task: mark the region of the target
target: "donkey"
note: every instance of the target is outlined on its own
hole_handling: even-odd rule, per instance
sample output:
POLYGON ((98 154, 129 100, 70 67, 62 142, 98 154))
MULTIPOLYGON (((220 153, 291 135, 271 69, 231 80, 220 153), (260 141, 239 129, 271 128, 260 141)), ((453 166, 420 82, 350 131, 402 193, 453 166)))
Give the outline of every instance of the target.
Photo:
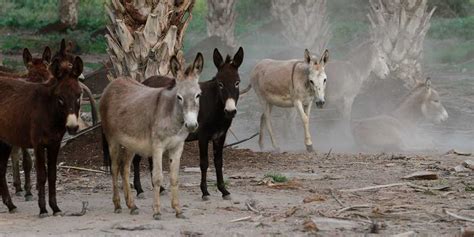
MULTIPOLYGON (((188 135, 186 141, 199 141, 201 177, 201 188, 203 200, 209 200, 210 195, 207 188, 208 151, 209 140, 213 142, 214 160, 214 165, 216 170, 217 184, 218 190, 222 193, 222 197, 227 200, 231 199, 230 193, 226 189, 224 182, 222 169, 223 165, 223 145, 224 147, 227 132, 237 111, 236 107, 239 97, 239 90, 240 78, 238 70, 242 63, 244 56, 244 52, 241 46, 232 59, 228 54, 225 61, 217 48, 213 52, 213 61, 218 71, 215 77, 211 80, 199 83, 203 94, 200 98, 200 108, 198 117, 199 127, 197 131, 188 135)), ((137 192, 137 197, 143 197, 143 191, 140 180, 140 165, 141 157, 136 154, 133 160, 134 172, 134 186, 137 192)), ((166 87, 174 82, 170 79, 161 78, 155 76, 144 81, 143 84, 152 87, 166 87)), ((150 170, 152 166, 151 158, 149 158, 150 170)))
POLYGON ((329 58, 329 51, 326 49, 319 60, 315 57, 310 55, 310 52, 306 49, 304 53, 304 60, 290 60, 282 61, 267 59, 260 61, 251 72, 250 77, 250 86, 256 93, 264 110, 262 114, 260 124, 259 145, 262 150, 264 146, 263 141, 264 126, 266 126, 270 136, 273 147, 278 153, 279 148, 274 138, 271 120, 271 112, 273 106, 284 107, 288 108, 295 107, 299 113, 303 123, 305 136, 305 144, 308 152, 314 152, 309 128, 310 114, 313 99, 315 101, 318 108, 322 108, 325 102, 325 92, 327 77, 325 71, 325 66, 329 58))
POLYGON ((16 207, 11 200, 6 181, 6 173, 7 163, 13 146, 24 148, 33 148, 36 158, 37 186, 39 199, 40 217, 48 216, 45 199, 45 192, 46 174, 48 178, 49 203, 54 215, 62 215, 56 201, 56 184, 57 158, 62 138, 66 130, 73 135, 78 129, 77 121, 82 91, 77 79, 83 71, 83 61, 77 56, 70 71, 60 71, 60 63, 58 59, 53 60, 50 69, 54 77, 44 83, 33 83, 13 78, 0 78, 0 135, 0 190, 4 204, 8 207, 10 212, 16 212, 16 207), (46 159, 48 166, 47 172, 45 164, 46 159), (44 153, 47 152, 47 160, 44 153))
POLYGON ((170 61, 171 71, 176 80, 176 86, 165 88, 150 88, 128 78, 120 78, 111 82, 104 91, 100 104, 100 110, 104 140, 108 142, 109 153, 111 158, 111 166, 113 186, 113 201, 116 214, 121 212, 118 182, 119 171, 122 176, 122 181, 126 202, 131 214, 138 214, 138 209, 134 202, 129 185, 129 174, 133 154, 139 154, 146 157, 153 156, 153 164, 152 179, 154 187, 153 216, 155 220, 161 219, 160 204, 160 187, 163 180, 162 169, 162 154, 167 153, 170 160, 171 204, 178 218, 184 218, 178 199, 178 177, 180 160, 184 145, 184 141, 190 132, 194 132, 198 127, 199 99, 201 95, 198 80, 203 68, 203 54, 198 53, 192 65, 183 72, 176 56, 172 56, 170 61))
MULTIPOLYGON (((8 76, 31 82, 38 83, 46 82, 52 79, 53 76, 49 69, 49 66, 51 62, 51 49, 47 46, 45 48, 41 58, 33 58, 27 47, 23 51, 23 60, 24 64, 27 69, 27 73, 19 75, 11 72, 8 76)), ((21 153, 23 157, 23 166, 25 178, 25 184, 24 186, 25 192, 24 196, 26 201, 31 201, 32 199, 30 174, 32 165, 32 159, 29 152, 25 149, 21 149, 21 153)), ((19 162, 20 158, 19 155, 20 149, 17 147, 13 147, 11 153, 14 184, 16 195, 21 196, 23 191, 21 185, 19 162)), ((71 70, 74 58, 71 54, 66 59, 67 49, 65 46, 65 40, 63 40, 59 52, 55 55, 58 59, 61 65, 65 65, 64 59, 68 60, 67 67, 66 69, 71 70)), ((90 90, 87 86, 80 82, 79 83, 83 91, 88 97, 90 101, 93 120, 93 124, 97 124, 97 112, 94 99, 90 90)), ((83 124, 82 120, 79 118, 79 125, 83 124)), ((6 76, 8 73, 0 74, 6 76)))
POLYGON ((327 87, 327 105, 331 107, 335 107, 338 113, 342 116, 345 121, 349 121, 350 118, 352 105, 355 98, 359 93, 363 84, 372 72, 381 79, 385 79, 390 72, 389 68, 386 62, 387 57, 374 41, 366 41, 353 50, 347 61, 331 61, 326 67, 326 72, 329 78, 331 78, 331 82, 327 87))
POLYGON ((361 120, 357 120, 351 121, 352 133, 357 145, 364 149, 375 149, 383 151, 402 151, 408 148, 407 140, 412 138, 415 127, 417 123, 423 120, 427 120, 435 123, 439 123, 448 119, 448 114, 441 102, 437 91, 432 88, 429 77, 424 83, 418 83, 402 101, 398 107, 393 112, 378 116, 361 120))

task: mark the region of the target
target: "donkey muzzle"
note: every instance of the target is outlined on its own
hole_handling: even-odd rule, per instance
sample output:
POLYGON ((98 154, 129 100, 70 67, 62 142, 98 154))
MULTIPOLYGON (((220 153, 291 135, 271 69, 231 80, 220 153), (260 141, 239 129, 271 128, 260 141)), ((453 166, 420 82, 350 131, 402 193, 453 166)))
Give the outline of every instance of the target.
POLYGON ((233 118, 236 114, 237 113, 236 104, 235 100, 232 98, 230 98, 226 100, 225 105, 224 112, 226 117, 231 118, 233 118))
POLYGON ((197 122, 195 123, 185 123, 186 130, 187 128, 190 133, 191 131, 191 133, 196 131, 198 127, 198 123, 197 122))
POLYGON ((68 133, 71 135, 75 135, 77 132, 79 128, 79 126, 74 126, 70 127, 72 126, 67 126, 66 128, 68 133))
POLYGON ((323 107, 325 103, 325 101, 317 101, 316 104, 317 108, 321 108, 319 109, 323 108, 323 107))

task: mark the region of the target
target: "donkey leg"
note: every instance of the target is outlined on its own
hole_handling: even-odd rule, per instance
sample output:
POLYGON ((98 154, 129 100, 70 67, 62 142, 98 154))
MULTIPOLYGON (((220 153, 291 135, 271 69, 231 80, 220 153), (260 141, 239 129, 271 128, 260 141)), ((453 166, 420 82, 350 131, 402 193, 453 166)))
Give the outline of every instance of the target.
MULTIPOLYGON (((153 178, 152 172, 153 168, 153 159, 152 157, 148 157, 149 169, 150 175, 151 177, 151 181, 153 178)), ((162 184, 160 187, 160 193, 162 193, 166 190, 163 186, 162 184)))
POLYGON ((13 184, 15 188, 15 192, 16 196, 20 196, 24 195, 22 193, 23 190, 21 186, 20 167, 20 161, 19 152, 20 148, 18 147, 12 147, 11 154, 12 161, 13 179, 13 184))
POLYGON ((134 182, 134 187, 137 193, 137 198, 142 199, 144 198, 144 192, 141 185, 140 174, 140 168, 141 156, 136 154, 135 155, 133 158, 134 179, 133 184, 134 182))
POLYGON ((53 216, 59 216, 63 214, 57 205, 56 194, 56 190, 57 168, 57 158, 59 151, 60 145, 59 141, 57 144, 50 145, 47 149, 47 162, 48 172, 47 170, 48 180, 49 201, 49 205, 53 211, 53 216))
POLYGON ((226 134, 225 134, 218 138, 213 140, 214 162, 215 167, 216 171, 217 185, 218 189, 222 194, 223 199, 227 200, 231 200, 231 198, 230 194, 226 189, 222 171, 223 163, 223 158, 222 156, 224 143, 225 143, 226 134))
POLYGON ((202 198, 205 202, 206 201, 210 199, 209 197, 210 195, 207 188, 207 170, 209 165, 208 160, 208 146, 209 140, 205 137, 203 136, 199 138, 199 152, 200 160, 201 180, 200 186, 202 193, 202 198))
POLYGON ((265 113, 262 113, 260 121, 260 126, 259 139, 258 141, 260 149, 261 150, 263 151, 264 147, 264 131, 266 122, 265 113))
POLYGON ((114 142, 110 142, 109 145, 110 162, 111 166, 112 181, 113 187, 113 194, 114 212, 117 213, 121 213, 122 207, 121 209, 119 190, 120 188, 118 184, 118 178, 121 160, 120 159, 120 146, 114 142))
POLYGON ((312 152, 314 151, 312 143, 312 141, 309 129, 309 117, 305 112, 305 110, 301 101, 297 100, 294 104, 298 111, 302 120, 304 128, 305 140, 305 142, 306 148, 308 152, 312 152))
POLYGON ((139 214, 139 211, 136 205, 135 205, 129 182, 130 170, 131 163, 134 156, 134 154, 128 150, 124 148, 122 157, 123 159, 123 165, 121 168, 122 184, 125 198, 127 206, 130 210, 130 215, 135 215, 139 214))
POLYGON ((156 221, 157 220, 161 219, 160 204, 160 189, 162 182, 163 178, 162 167, 162 161, 164 149, 158 144, 159 145, 154 145, 155 149, 153 155, 153 162, 152 179, 154 196, 153 203, 153 209, 154 213, 153 217, 156 221))
POLYGON ((36 162, 35 161, 36 167, 37 179, 38 201, 38 203, 40 210, 39 218, 47 217, 48 216, 48 212, 46 208, 45 193, 46 174, 45 159, 45 149, 43 146, 39 145, 34 148, 35 152, 36 162))
POLYGON ((184 143, 184 141, 179 144, 173 149, 169 151, 169 156, 171 164, 170 165, 170 180, 171 200, 171 204, 176 213, 176 217, 179 218, 185 218, 185 217, 182 212, 181 208, 179 204, 178 190, 179 186, 179 173, 180 161, 183 149, 184 143))
POLYGON ((280 150, 274 137, 271 120, 271 114, 273 105, 267 103, 265 107, 265 113, 264 111, 266 126, 268 131, 271 139, 272 145, 275 151, 275 152, 279 152, 280 150))
POLYGON ((25 201, 31 201, 33 200, 33 196, 31 192, 31 176, 32 162, 32 158, 30 154, 27 149, 22 149, 23 159, 23 166, 25 178, 25 182, 24 186, 25 192, 25 201))
POLYGON ((0 141, 0 195, 1 193, 3 203, 6 205, 10 213, 12 213, 16 212, 16 207, 13 203, 10 196, 7 183, 6 180, 6 175, 8 159, 10 155, 11 151, 11 146, 7 145, 7 144, 0 141))

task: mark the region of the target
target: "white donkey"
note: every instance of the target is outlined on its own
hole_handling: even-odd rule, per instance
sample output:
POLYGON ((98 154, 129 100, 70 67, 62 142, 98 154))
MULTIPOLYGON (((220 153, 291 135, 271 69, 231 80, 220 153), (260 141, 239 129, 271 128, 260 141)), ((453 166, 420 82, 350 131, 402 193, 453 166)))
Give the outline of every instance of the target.
POLYGON ((264 126, 267 127, 273 147, 278 152, 279 148, 275 140, 271 123, 271 112, 273 106, 284 107, 288 108, 295 107, 299 113, 303 122, 305 137, 305 143, 307 151, 312 152, 313 148, 309 125, 311 107, 314 100, 319 108, 322 108, 325 102, 325 92, 327 77, 325 71, 325 66, 329 57, 329 51, 325 50, 320 59, 310 55, 310 52, 306 49, 304 53, 304 60, 292 60, 280 61, 268 59, 264 59, 257 64, 251 72, 250 85, 256 93, 264 110, 261 117, 259 141, 260 148, 263 149, 263 135, 264 126))
POLYGON ((178 175, 181 157, 185 140, 189 133, 195 131, 198 127, 199 99, 201 92, 198 80, 203 68, 203 54, 198 53, 193 64, 183 72, 177 58, 173 56, 170 62, 172 74, 177 78, 166 88, 151 88, 130 79, 124 78, 115 80, 108 85, 100 102, 100 112, 104 137, 108 143, 110 153, 113 179, 113 200, 116 214, 121 212, 118 182, 118 174, 122 174, 122 183, 128 208, 131 209, 131 214, 138 214, 138 209, 134 203, 129 184, 129 177, 131 162, 135 153, 147 157, 153 157, 152 181, 154 186, 153 217, 157 220, 161 218, 160 209, 160 188, 163 179, 162 168, 162 160, 164 152, 168 155, 170 163, 171 204, 176 213, 176 217, 180 218, 184 217, 180 208, 178 198, 178 175))

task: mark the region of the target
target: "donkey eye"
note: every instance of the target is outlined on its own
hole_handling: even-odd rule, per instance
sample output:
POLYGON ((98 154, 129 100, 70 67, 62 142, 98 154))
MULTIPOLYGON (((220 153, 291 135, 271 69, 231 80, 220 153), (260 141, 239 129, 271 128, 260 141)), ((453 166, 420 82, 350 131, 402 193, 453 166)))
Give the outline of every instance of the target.
POLYGON ((177 99, 180 101, 183 101, 183 99, 181 95, 177 95, 177 99))
POLYGON ((238 80, 235 84, 235 87, 238 87, 240 83, 238 80))
POLYGON ((196 95, 196 99, 199 99, 201 95, 201 93, 200 93, 196 95))
POLYGON ((224 87, 223 83, 219 82, 218 85, 220 89, 223 89, 224 87))
POLYGON ((441 101, 437 100, 432 101, 435 103, 439 103, 441 101))
POLYGON ((312 80, 310 80, 310 82, 313 86, 314 85, 314 81, 312 80))
POLYGON ((324 82, 325 83, 326 83, 327 79, 325 77, 324 82))

